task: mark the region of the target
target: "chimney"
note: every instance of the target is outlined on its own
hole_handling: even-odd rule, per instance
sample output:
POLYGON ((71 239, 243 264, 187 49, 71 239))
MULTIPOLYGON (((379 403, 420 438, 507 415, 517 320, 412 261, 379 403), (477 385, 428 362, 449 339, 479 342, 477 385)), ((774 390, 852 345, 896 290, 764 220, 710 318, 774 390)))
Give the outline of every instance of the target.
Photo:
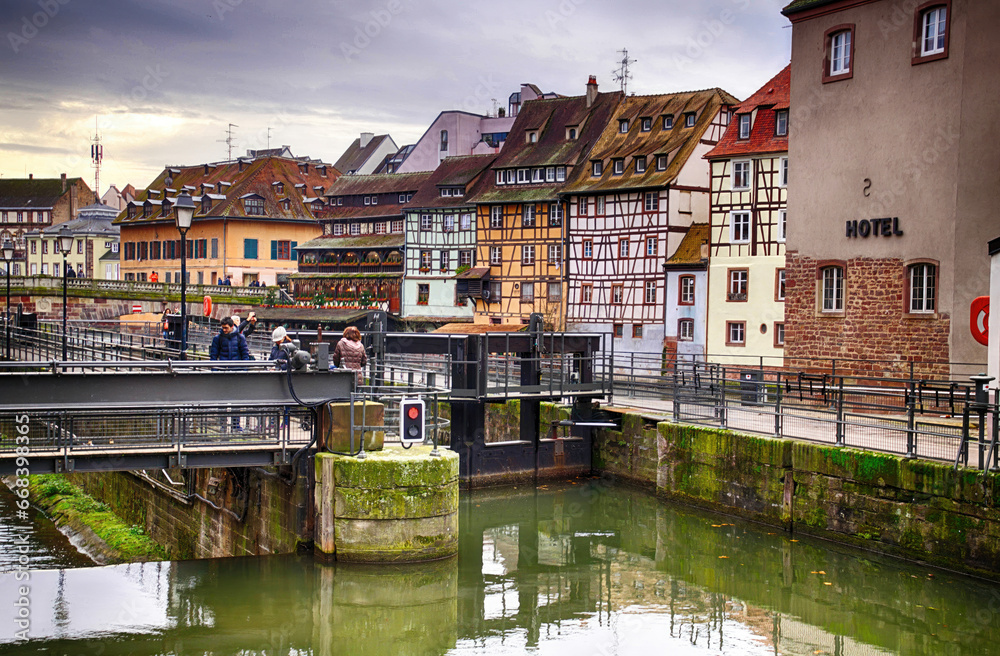
POLYGON ((67 183, 67 176, 66 172, 61 174, 62 193, 66 193, 67 183))
POLYGON ((598 88, 596 76, 592 75, 589 78, 586 88, 587 103, 587 107, 590 108, 596 99, 598 94, 598 88))
POLYGON ((707 240, 702 240, 700 247, 700 258, 703 262, 709 260, 710 250, 709 244, 707 240))
POLYGON ((33 179, 33 173, 29 173, 28 175, 28 179, 31 180, 33 179))
POLYGON ((363 148, 367 146, 374 137, 374 133, 368 132, 362 132, 360 136, 360 147, 363 148))

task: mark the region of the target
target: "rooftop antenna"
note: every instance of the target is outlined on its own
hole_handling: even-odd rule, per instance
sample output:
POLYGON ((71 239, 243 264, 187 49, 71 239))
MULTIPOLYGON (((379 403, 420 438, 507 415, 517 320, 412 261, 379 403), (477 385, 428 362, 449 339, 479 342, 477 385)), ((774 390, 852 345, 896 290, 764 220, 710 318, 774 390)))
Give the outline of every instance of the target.
POLYGON ((620 84, 623 95, 627 97, 627 89, 628 81, 633 78, 629 70, 630 64, 635 63, 635 59, 629 59, 627 49, 623 49, 618 51, 622 56, 618 68, 612 70, 613 79, 620 84))
POLYGON ((498 100, 495 98, 491 98, 492 106, 492 112, 491 116, 495 117, 497 116, 497 112, 498 100))
POLYGON ((103 157, 103 146, 101 143, 101 137, 99 132, 98 117, 95 116, 95 133, 92 139, 91 150, 91 155, 92 163, 95 169, 95 185, 94 192, 96 201, 100 202, 100 170, 103 157))
POLYGON ((230 123, 229 122, 227 132, 227 138, 223 140, 217 140, 217 142, 226 143, 228 148, 227 157, 227 161, 232 161, 232 149, 234 144, 233 129, 240 126, 230 123))
POLYGON ((270 133, 272 129, 268 125, 267 130, 267 149, 270 150, 270 133))

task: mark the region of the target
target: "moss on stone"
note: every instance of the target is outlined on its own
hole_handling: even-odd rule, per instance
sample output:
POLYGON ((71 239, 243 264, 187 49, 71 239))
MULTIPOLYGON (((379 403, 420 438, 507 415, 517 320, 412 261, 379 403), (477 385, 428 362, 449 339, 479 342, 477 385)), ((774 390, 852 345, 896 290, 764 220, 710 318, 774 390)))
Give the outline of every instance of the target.
POLYGON ((439 449, 440 456, 429 456, 432 447, 420 445, 407 450, 400 448, 387 448, 380 451, 368 453, 365 459, 326 453, 317 454, 317 472, 322 458, 334 458, 334 478, 338 487, 374 489, 393 489, 401 487, 416 487, 439 486, 458 480, 459 457, 456 452, 446 449, 439 449))

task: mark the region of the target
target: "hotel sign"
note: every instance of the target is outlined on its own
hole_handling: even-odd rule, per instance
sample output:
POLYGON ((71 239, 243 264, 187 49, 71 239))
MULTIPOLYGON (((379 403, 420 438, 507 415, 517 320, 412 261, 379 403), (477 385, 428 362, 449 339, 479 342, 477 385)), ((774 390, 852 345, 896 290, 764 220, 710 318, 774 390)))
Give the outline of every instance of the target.
POLYGON ((905 233, 899 228, 899 217, 888 217, 884 218, 853 220, 846 222, 846 237, 851 238, 860 237, 864 238, 881 236, 886 237, 901 236, 905 233))

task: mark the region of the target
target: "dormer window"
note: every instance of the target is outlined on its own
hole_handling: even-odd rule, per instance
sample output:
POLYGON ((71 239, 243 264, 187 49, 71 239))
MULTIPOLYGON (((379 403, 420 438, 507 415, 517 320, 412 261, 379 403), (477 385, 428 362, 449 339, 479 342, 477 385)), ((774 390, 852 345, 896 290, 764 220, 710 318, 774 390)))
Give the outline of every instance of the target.
POLYGON ((275 182, 274 185, 274 189, 277 194, 283 194, 284 192, 284 187, 282 182, 275 182))
POLYGON ((171 211, 172 205, 169 200, 164 200, 161 205, 161 216, 166 217, 171 211))
POLYGON ((747 113, 748 114, 740 114, 738 117, 739 124, 738 125, 738 139, 749 139, 751 130, 751 115, 747 113))
POLYGON ((520 184, 529 182, 529 169, 517 169, 517 183, 520 184))
POLYGON ((667 167, 668 161, 667 155, 660 154, 656 156, 656 171, 665 171, 667 167))
POLYGON ((336 200, 336 205, 338 206, 342 206, 343 204, 343 197, 337 197, 336 200))
POLYGON ((372 195, 371 198, 371 205, 377 205, 378 203, 378 196, 376 195, 372 195))
POLYGON ((620 158, 616 158, 612 160, 613 164, 613 175, 622 175, 624 171, 624 160, 620 158))
POLYGON ((452 194, 452 190, 449 188, 444 188, 440 189, 440 196, 445 197, 450 197, 452 194))
POLYGON ((371 205, 371 197, 367 195, 365 195, 363 199, 364 205, 367 206, 371 205))
POLYGON ((627 133, 629 130, 629 123, 628 119, 619 119, 619 133, 627 133))
POLYGON ((309 170, 309 164, 306 162, 304 162, 299 164, 299 168, 301 173, 306 174, 308 174, 309 170))
POLYGON ((646 169, 646 156, 635 156, 635 172, 638 174, 644 173, 646 169))
POLYGON ((259 197, 250 197, 244 199, 244 206, 247 216, 264 216, 264 206, 263 199, 259 197))
POLYGON ((291 210, 290 209, 290 200, 286 198, 281 200, 281 204, 282 210, 287 211, 291 210))
POLYGON ((674 118, 672 114, 670 115, 665 115, 663 118, 663 130, 669 130, 673 128, 674 118))
POLYGON ((576 140, 578 133, 578 126, 567 126, 566 131, 566 136, 567 140, 576 140))
POLYGON ((603 162, 600 160, 593 160, 592 163, 592 176, 597 177, 601 176, 603 172, 603 162))
POLYGON ((149 218, 151 214, 151 210, 152 206, 151 203, 147 202, 143 204, 143 218, 149 218))
POLYGON ((526 143, 537 143, 538 139, 538 130, 527 130, 526 133, 526 143))
POLYGON ((787 136, 788 132, 788 120, 789 116, 787 110, 780 110, 775 112, 775 132, 776 136, 787 136))
POLYGON ((211 199, 207 196, 203 196, 201 200, 201 214, 209 214, 211 207, 211 199))
POLYGON ((322 166, 317 166, 317 170, 319 173, 321 177, 327 177, 327 167, 324 165, 320 165, 322 166))
POLYGON ((399 194, 398 199, 398 204, 402 204, 406 202, 406 195, 404 194, 399 194))
POLYGON ((685 114, 685 127, 694 127, 696 122, 696 113, 692 112, 685 114))
POLYGON ((540 168, 536 168, 532 170, 532 183, 539 183, 543 182, 544 174, 544 169, 540 168))
POLYGON ((647 132, 651 131, 652 122, 651 118, 645 117, 647 118, 641 118, 641 132, 647 132))
POLYGON ((127 218, 130 219, 134 219, 136 215, 136 210, 135 205, 131 204, 129 204, 127 210, 127 218))

